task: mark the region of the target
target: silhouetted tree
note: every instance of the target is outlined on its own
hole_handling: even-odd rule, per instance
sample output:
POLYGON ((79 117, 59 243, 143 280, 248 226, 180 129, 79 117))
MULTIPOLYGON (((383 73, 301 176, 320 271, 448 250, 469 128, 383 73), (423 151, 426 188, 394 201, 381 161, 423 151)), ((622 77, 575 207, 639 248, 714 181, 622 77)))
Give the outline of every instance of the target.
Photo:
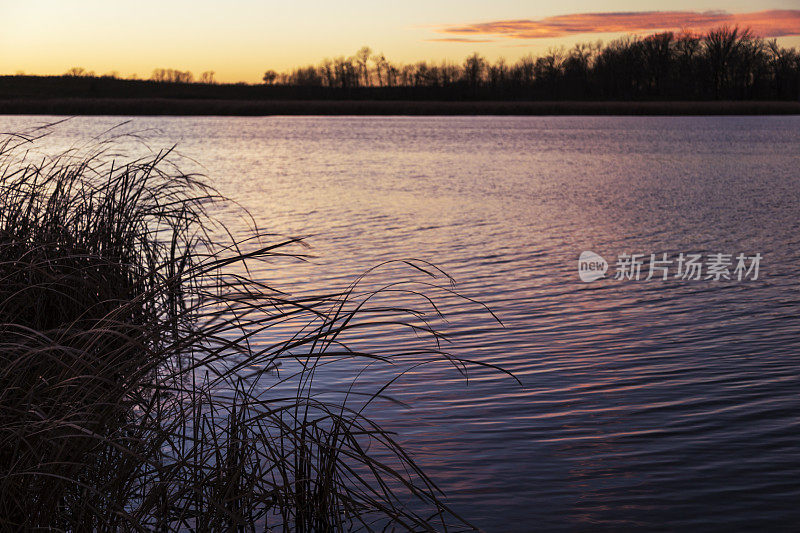
POLYGON ((207 84, 212 84, 216 83, 215 78, 215 72, 213 71, 204 71, 200 76, 200 83, 207 84))
POLYGON ((463 67, 463 77, 467 84, 474 90, 483 82, 484 74, 486 67, 486 60, 476 52, 475 52, 465 60, 463 67))
POLYGON ((774 39, 768 43, 767 49, 768 55, 768 65, 771 77, 774 81, 774 87, 777 98, 791 97, 800 91, 800 54, 794 49, 781 48, 774 39))
POLYGON ((642 63, 644 70, 644 91, 651 96, 663 96, 665 80, 672 74, 674 48, 674 34, 670 31, 649 36, 641 41, 642 63))
POLYGON ((387 85, 389 64, 383 53, 381 53, 372 57, 373 62, 375 65, 375 70, 377 81, 377 86, 383 86, 387 85))
POLYGON ((94 77, 95 75, 94 71, 88 71, 82 67, 72 67, 66 72, 65 72, 64 76, 75 77, 94 77))
POLYGON ((592 45, 584 43, 580 43, 575 45, 563 61, 561 69, 563 72, 563 81, 560 85, 568 89, 568 94, 570 98, 581 99, 588 97, 591 92, 589 85, 589 79, 591 70, 593 65, 595 50, 592 45))
POLYGON ((684 34, 675 40, 674 45, 674 52, 672 59, 674 64, 672 73, 674 77, 673 80, 670 94, 678 94, 680 90, 686 99, 693 99, 700 96, 702 84, 700 66, 699 56, 701 48, 701 38, 690 34, 684 34))
POLYGON ((740 58, 744 42, 752 38, 748 29, 741 33, 738 28, 721 27, 722 28, 708 32, 704 40, 706 51, 706 58, 712 75, 714 96, 716 98, 723 96, 730 96, 732 82, 736 63, 740 58))
POLYGON ((270 85, 274 83, 277 80, 278 76, 277 72, 273 70, 267 70, 264 74, 262 79, 265 84, 270 85))
POLYGON ((547 98, 558 99, 560 81, 563 75, 563 69, 564 55, 562 50, 551 49, 545 56, 537 58, 534 64, 534 81, 538 88, 547 98))
POLYGON ((364 46, 356 53, 355 57, 360 73, 363 85, 368 87, 370 84, 370 74, 368 66, 368 61, 373 51, 368 46, 364 46))
POLYGON ((182 71, 174 69, 166 69, 160 68, 154 70, 151 75, 151 80, 159 82, 176 83, 193 83, 193 74, 189 71, 182 71))

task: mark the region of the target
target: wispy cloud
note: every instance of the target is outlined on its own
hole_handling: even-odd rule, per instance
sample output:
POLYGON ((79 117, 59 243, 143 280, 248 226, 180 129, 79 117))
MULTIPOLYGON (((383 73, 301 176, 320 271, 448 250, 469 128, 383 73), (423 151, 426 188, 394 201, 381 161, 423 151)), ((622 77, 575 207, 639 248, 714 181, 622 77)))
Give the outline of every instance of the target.
POLYGON ((515 39, 531 39, 564 37, 581 34, 606 33, 634 33, 671 30, 701 32, 724 25, 751 28, 755 34, 764 37, 776 37, 800 35, 800 10, 767 10, 748 13, 729 13, 722 11, 695 12, 689 11, 609 12, 560 15, 536 20, 508 20, 445 26, 436 29, 438 33, 475 37, 492 35, 515 39))
POLYGON ((436 38, 426 39, 426 41, 431 42, 444 42, 467 43, 485 43, 496 42, 496 39, 474 38, 452 37, 447 37, 443 38, 436 38))

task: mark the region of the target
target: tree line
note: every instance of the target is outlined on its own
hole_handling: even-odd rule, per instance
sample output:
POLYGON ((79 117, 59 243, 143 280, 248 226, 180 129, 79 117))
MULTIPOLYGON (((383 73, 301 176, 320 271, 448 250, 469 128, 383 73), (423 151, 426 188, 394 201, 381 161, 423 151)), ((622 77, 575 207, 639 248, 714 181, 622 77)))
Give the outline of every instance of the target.
MULTIPOLYGON (((212 84, 216 84, 215 71, 206 71, 202 73, 196 79, 192 72, 169 68, 158 68, 153 70, 149 80, 164 83, 191 83, 212 84)), ((68 77, 98 77, 94 71, 84 69, 83 67, 72 67, 62 75, 68 77)), ((98 76, 104 78, 121 79, 117 70, 98 76)), ((128 77, 127 79, 138 80, 139 78, 135 74, 128 77)))
MULTIPOLYGON (((759 38, 747 29, 723 27, 700 34, 665 32, 642 37, 628 36, 606 43, 580 43, 571 48, 551 49, 541 56, 527 55, 512 63, 500 58, 492 63, 476 52, 460 63, 419 61, 409 64, 396 63, 364 46, 350 57, 339 57, 282 72, 267 70, 263 76, 263 91, 253 85, 246 96, 288 99, 485 100, 800 100, 800 51, 780 46, 776 40, 759 38)), ((190 71, 160 68, 154 70, 148 80, 164 87, 191 84, 216 85, 202 90, 239 97, 245 83, 217 85, 214 71, 205 71, 196 78, 190 71)), ((121 79, 116 71, 102 76, 76 66, 63 76, 121 79)))
POLYGON ((459 64, 448 62, 433 63, 425 61, 402 65, 389 61, 382 53, 376 54, 368 47, 363 47, 352 56, 324 60, 320 64, 297 68, 284 72, 266 71, 262 80, 268 85, 302 88, 326 88, 340 92, 408 94, 409 90, 441 97, 506 99, 599 100, 671 99, 680 100, 735 99, 800 99, 800 53, 794 48, 781 47, 776 41, 759 38, 747 29, 723 27, 701 34, 665 32, 642 37, 629 36, 607 43, 581 43, 570 49, 552 49, 540 57, 529 55, 511 64, 502 59, 490 62, 476 52, 459 64))

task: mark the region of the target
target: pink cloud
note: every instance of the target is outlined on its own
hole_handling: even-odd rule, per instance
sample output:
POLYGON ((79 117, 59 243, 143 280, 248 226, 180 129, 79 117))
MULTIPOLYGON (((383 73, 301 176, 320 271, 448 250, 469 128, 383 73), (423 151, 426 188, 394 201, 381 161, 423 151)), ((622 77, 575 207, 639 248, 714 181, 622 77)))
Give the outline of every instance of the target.
POLYGON ((443 38, 436 38, 426 39, 426 41, 431 42, 444 42, 467 43, 483 43, 496 42, 496 39, 475 38, 475 39, 470 38, 450 37, 443 38))
POLYGON ((436 29, 441 33, 452 35, 478 36, 487 35, 498 35, 516 39, 556 38, 580 34, 605 33, 634 33, 672 30, 702 32, 725 25, 751 28, 756 35, 764 37, 780 37, 800 34, 800 10, 770 10, 748 13, 729 13, 721 11, 696 12, 690 11, 610 12, 561 15, 535 20, 510 20, 447 26, 436 29))

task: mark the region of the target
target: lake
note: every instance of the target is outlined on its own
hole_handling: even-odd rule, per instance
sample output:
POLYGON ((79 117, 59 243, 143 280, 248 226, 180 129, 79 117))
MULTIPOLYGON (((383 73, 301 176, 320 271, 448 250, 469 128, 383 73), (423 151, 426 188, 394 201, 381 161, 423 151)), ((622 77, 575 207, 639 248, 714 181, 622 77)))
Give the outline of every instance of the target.
MULTIPOLYGON (((248 118, 138 117, 114 131, 138 132, 154 150, 177 144, 185 168, 204 172, 219 190, 249 210, 260 227, 277 234, 308 236, 310 260, 260 265, 252 275, 297 294, 345 287, 357 275, 386 260, 414 258, 430 261, 455 278, 457 293, 487 305, 503 324, 473 302, 439 291, 454 354, 510 370, 522 384, 499 371, 471 366, 468 381, 450 365, 416 367, 393 386, 393 398, 373 405, 369 414, 394 432, 447 495, 454 509, 486 531, 613 529, 772 527, 800 521, 800 163, 800 117, 276 117, 248 118), (728 278, 676 279, 679 255, 731 254, 728 278), (601 255, 610 266, 604 279, 584 283, 579 277, 578 258, 585 250, 601 255), (615 279, 618 260, 628 254, 644 256, 640 279, 615 279), (759 274, 737 279, 735 269, 740 252, 747 260, 760 253, 759 274), (651 253, 670 262, 666 281, 659 271, 646 281, 651 253)), ((55 151, 104 132, 125 120, 118 117, 78 117, 58 126, 42 145, 55 151)), ((390 329, 383 336, 352 339, 386 349, 418 342, 390 329)), ((53 117, 0 117, 0 131, 16 131, 57 119, 53 117)), ((367 286, 421 275, 410 268, 390 267, 367 286)), ((239 207, 218 213, 234 234, 247 228, 239 207)), ((346 369, 332 368, 320 384, 334 388, 353 379, 346 369)), ((365 388, 378 386, 389 374, 378 368, 360 378, 365 388)), ((139 142, 127 137, 120 141, 130 153, 145 153, 139 142)))

